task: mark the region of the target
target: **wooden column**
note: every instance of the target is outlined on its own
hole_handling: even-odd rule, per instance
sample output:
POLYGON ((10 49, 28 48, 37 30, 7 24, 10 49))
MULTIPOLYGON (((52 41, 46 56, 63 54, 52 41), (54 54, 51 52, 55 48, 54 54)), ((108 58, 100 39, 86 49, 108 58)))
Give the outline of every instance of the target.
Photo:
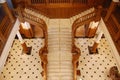
POLYGON ((93 22, 95 21, 91 22, 88 29, 87 30, 86 37, 94 37, 98 27, 99 22, 93 22))
POLYGON ((15 19, 13 15, 8 6, 7 2, 3 2, 5 3, 2 3, 2 5, 6 13, 9 17, 12 23, 16 20, 15 19))
POLYGON ((19 31, 17 33, 18 39, 19 39, 21 44, 23 48, 23 52, 27 54, 30 54, 31 50, 31 47, 27 47, 26 43, 24 42, 21 35, 19 31))
POLYGON ((105 20, 106 22, 109 18, 111 14, 115 7, 116 2, 112 1, 109 8, 107 12, 107 15, 105 16, 105 20))
POLYGON ((91 50, 92 53, 96 53, 97 49, 97 47, 99 43, 94 42, 94 43, 91 50))
POLYGON ((31 38, 33 37, 33 31, 29 23, 27 22, 23 23, 21 23, 23 35, 24 34, 26 37, 31 38))
POLYGON ((97 53, 97 49, 98 45, 100 42, 101 38, 103 34, 103 32, 100 32, 97 37, 92 47, 89 48, 90 52, 90 54, 92 54, 97 53))

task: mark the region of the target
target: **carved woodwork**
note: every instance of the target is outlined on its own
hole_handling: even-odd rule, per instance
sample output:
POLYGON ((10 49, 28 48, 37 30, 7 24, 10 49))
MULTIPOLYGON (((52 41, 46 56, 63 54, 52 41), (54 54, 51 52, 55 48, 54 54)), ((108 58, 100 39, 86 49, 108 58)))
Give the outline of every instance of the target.
POLYGON ((43 38, 45 38, 45 45, 44 45, 44 51, 46 51, 46 53, 48 53, 48 49, 47 49, 48 46, 47 46, 47 43, 48 43, 48 33, 47 33, 47 26, 44 20, 36 16, 36 15, 32 15, 32 14, 24 11, 24 8, 23 7, 19 7, 17 11, 18 11, 19 14, 18 14, 18 17, 21 21, 26 21, 29 22, 30 24, 41 27, 42 31, 43 31, 43 35, 45 36, 43 38), (20 14, 20 15, 19 15, 20 14))
POLYGON ((23 33, 25 37, 30 38, 34 37, 33 29, 31 27, 28 29, 24 29, 20 23, 20 32, 22 35, 23 33))
POLYGON ((99 21, 101 18, 101 14, 102 8, 100 5, 97 10, 96 8, 95 11, 92 12, 83 16, 82 16, 74 21, 74 22, 72 26, 72 51, 71 52, 76 54, 73 54, 73 58, 72 61, 73 65, 73 69, 74 73, 73 71, 74 80, 78 79, 77 78, 77 68, 80 54, 81 53, 79 48, 77 48, 77 46, 75 45, 75 41, 74 37, 75 39, 75 34, 78 27, 82 25, 88 24, 92 21, 99 21))
POLYGON ((68 18, 77 14, 78 14, 86 9, 87 9, 94 6, 103 4, 106 0, 96 0, 98 1, 94 0, 23 0, 25 1, 21 0, 13 0, 14 5, 17 5, 15 6, 19 5, 19 4, 24 6, 25 7, 32 7, 36 9, 45 15, 46 15, 51 18, 68 18))
POLYGON ((120 74, 118 69, 117 66, 112 66, 114 67, 111 67, 109 71, 110 77, 112 80, 120 80, 120 74))
POLYGON ((73 52, 75 51, 73 50, 77 50, 73 48, 76 48, 75 45, 75 39, 74 41, 76 30, 77 28, 82 25, 88 24, 92 21, 99 21, 101 19, 101 15, 102 7, 100 6, 97 7, 99 8, 94 10, 96 11, 94 11, 79 18, 75 20, 72 26, 72 51, 73 49, 72 53, 73 52))
POLYGON ((77 80, 77 68, 79 64, 79 58, 81 54, 79 53, 81 52, 73 54, 72 58, 73 70, 73 80, 77 80))
POLYGON ((38 26, 33 25, 32 27, 35 39, 36 38, 44 38, 45 35, 42 33, 44 33, 42 28, 38 26))
POLYGON ((41 60, 41 64, 43 65, 41 65, 44 71, 43 70, 42 74, 44 78, 44 80, 47 80, 47 63, 48 65, 47 54, 45 50, 44 52, 44 47, 42 47, 39 51, 39 55, 41 60))

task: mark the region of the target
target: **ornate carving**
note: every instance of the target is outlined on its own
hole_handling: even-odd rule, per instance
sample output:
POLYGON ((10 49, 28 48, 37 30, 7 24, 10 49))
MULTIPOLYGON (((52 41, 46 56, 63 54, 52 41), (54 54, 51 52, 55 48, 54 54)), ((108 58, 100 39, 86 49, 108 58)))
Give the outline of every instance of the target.
POLYGON ((120 80, 120 74, 118 70, 117 66, 113 66, 112 68, 111 66, 109 73, 112 80, 120 80))

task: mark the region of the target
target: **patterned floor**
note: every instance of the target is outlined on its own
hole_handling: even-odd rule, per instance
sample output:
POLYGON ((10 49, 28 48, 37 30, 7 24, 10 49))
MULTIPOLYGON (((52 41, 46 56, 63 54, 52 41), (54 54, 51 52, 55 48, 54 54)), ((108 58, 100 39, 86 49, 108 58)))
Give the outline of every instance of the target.
MULTIPOLYGON (((22 48, 19 41, 16 38, 14 41, 5 65, 2 72, 1 72, 0 76, 0 80, 43 80, 43 79, 40 73, 41 73, 42 70, 40 58, 38 52, 39 54, 39 50, 44 44, 44 39, 36 38, 34 39, 25 39, 25 41, 27 44, 27 46, 32 46, 32 50, 31 55, 27 55, 22 52, 22 48)), ((114 66, 118 66, 118 65, 115 58, 113 54, 115 54, 114 53, 111 47, 109 42, 108 42, 106 38, 102 38, 99 45, 98 46, 98 54, 89 54, 88 46, 92 46, 94 42, 94 38, 76 38, 76 45, 80 48, 81 52, 81 55, 79 61, 79 65, 78 69, 81 70, 81 75, 80 77, 79 75, 77 80, 110 80, 109 73, 109 71, 110 67, 114 66)), ((55 21, 59 22, 57 21, 63 21, 64 23, 62 26, 64 27, 65 23, 65 21, 61 20, 55 21)), ((63 58, 67 58, 65 55, 63 58)), ((53 24, 56 27, 54 24, 54 21, 53 24)), ((58 26, 59 24, 59 23, 57 24, 58 26)), ((62 22, 60 23, 61 24, 62 22)), ((57 54, 57 51, 56 52, 57 54)))
POLYGON ((12 47, 10 52, 8 53, 10 53, 7 60, 3 70, 1 73, 0 78, 0 80, 42 80, 42 77, 40 73, 41 73, 42 69, 41 65, 39 64, 41 63, 38 52, 39 52, 39 50, 42 46, 43 44, 44 46, 43 41, 45 40, 41 39, 26 39, 25 42, 26 42, 28 46, 32 46, 32 51, 31 55, 27 55, 23 53, 22 52, 22 48, 19 41, 18 40, 14 40, 14 43, 12 47))
POLYGON ((110 80, 109 73, 109 71, 110 67, 114 66, 118 66, 117 65, 115 58, 114 58, 112 50, 110 46, 109 45, 108 41, 104 38, 102 38, 98 47, 98 54, 89 54, 88 46, 92 46, 94 42, 94 39, 90 38, 92 39, 84 38, 79 38, 77 39, 76 40, 76 44, 81 50, 81 55, 79 60, 79 64, 80 64, 78 68, 79 68, 80 71, 81 69, 81 79, 84 80, 110 80))
MULTIPOLYGON (((4 68, 0 75, 0 80, 43 80, 40 73, 42 70, 41 66, 40 65, 40 61, 41 63, 38 53, 39 49, 44 45, 43 41, 45 40, 41 39, 26 39, 25 42, 26 42, 28 46, 32 46, 32 51, 31 55, 22 54, 22 48, 19 41, 15 39, 9 55, 4 68)), ((93 40, 91 37, 90 39, 86 38, 77 38, 76 40, 76 44, 81 50, 81 56, 79 61, 80 63, 79 68, 81 71, 81 76, 77 78, 81 78, 83 80, 110 80, 109 75, 109 69, 112 65, 113 66, 117 65, 116 61, 112 53, 113 53, 111 47, 110 48, 109 44, 105 38, 102 38, 101 42, 98 47, 98 50, 99 54, 90 55, 88 49, 88 44, 89 46, 93 45, 93 40)))

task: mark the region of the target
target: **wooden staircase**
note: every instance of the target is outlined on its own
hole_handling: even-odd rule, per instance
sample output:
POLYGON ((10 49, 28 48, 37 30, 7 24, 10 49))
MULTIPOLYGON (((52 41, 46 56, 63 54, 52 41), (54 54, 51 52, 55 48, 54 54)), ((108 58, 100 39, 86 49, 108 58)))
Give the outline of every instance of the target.
POLYGON ((91 8, 81 13, 76 16, 74 16, 69 19, 50 19, 45 16, 41 15, 39 12, 35 11, 36 10, 32 8, 28 8, 22 9, 23 8, 18 8, 18 16, 21 21, 27 21, 32 24, 41 26, 41 29, 42 27, 44 33, 45 43, 44 47, 40 49, 40 57, 42 61, 43 71, 44 72, 43 76, 45 80, 76 80, 77 78, 77 67, 79 64, 78 59, 79 61, 80 53, 81 53, 79 48, 77 48, 75 44, 74 39, 75 38, 74 33, 77 27, 95 20, 96 21, 100 19, 100 12, 101 10, 97 12, 98 11, 93 8, 91 8), (47 26, 46 24, 47 22, 47 26), (47 53, 49 54, 46 54, 47 53))
POLYGON ((47 74, 48 74, 47 77, 48 80, 73 80, 73 72, 72 61, 71 46, 71 27, 69 23, 70 23, 69 19, 64 20, 64 19, 63 20, 59 19, 60 20, 50 19, 48 30, 48 52, 49 50, 48 59, 48 63, 47 67, 48 65, 47 71, 48 69, 47 74), (66 24, 64 26, 64 21, 68 24, 66 24))

